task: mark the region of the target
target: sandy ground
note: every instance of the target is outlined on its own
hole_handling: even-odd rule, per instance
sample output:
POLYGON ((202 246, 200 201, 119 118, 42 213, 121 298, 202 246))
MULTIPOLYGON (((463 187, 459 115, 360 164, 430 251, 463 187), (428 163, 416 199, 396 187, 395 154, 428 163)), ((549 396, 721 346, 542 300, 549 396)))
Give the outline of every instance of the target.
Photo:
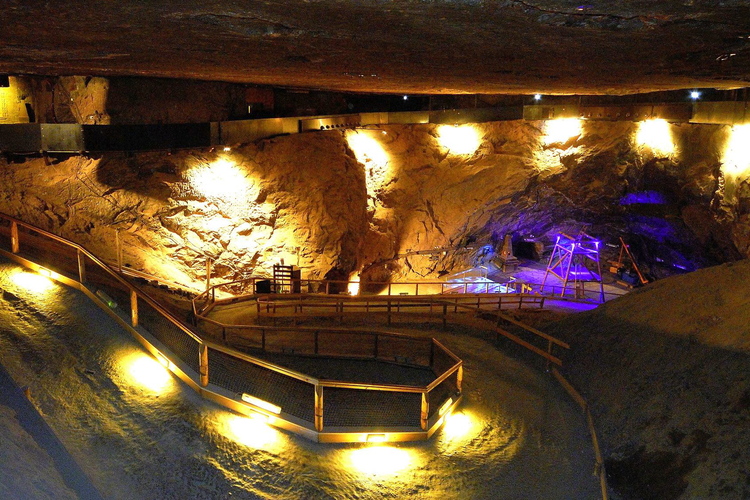
POLYGON ((611 486, 625 499, 750 499, 750 308, 747 286, 750 281, 750 261, 744 260, 658 281, 590 312, 573 316, 544 328, 547 332, 568 340, 573 346, 564 371, 589 401, 601 439, 611 486))
MULTIPOLYGON (((465 401, 460 410, 467 423, 463 433, 452 434, 446 429, 427 442, 381 447, 318 444, 266 427, 243 434, 235 431, 251 422, 203 400, 172 376, 155 388, 156 375, 141 383, 132 376, 132 366, 143 357, 138 345, 80 293, 51 283, 45 291, 30 292, 12 280, 19 268, 5 263, 0 269, 0 286, 15 293, 17 300, 0 300, 0 360, 18 385, 31 388, 32 401, 104 498, 118 499, 217 498, 392 498, 585 499, 598 497, 598 483, 592 475, 594 461, 590 441, 580 412, 550 377, 502 354, 489 342, 469 334, 435 333, 465 360, 465 401), (361 466, 361 457, 379 453, 381 460, 371 457, 361 466)), ((7 406, 0 406, 4 433, 0 448, 0 490, 12 498, 75 498, 42 450, 28 445, 34 437, 24 431, 7 406)))

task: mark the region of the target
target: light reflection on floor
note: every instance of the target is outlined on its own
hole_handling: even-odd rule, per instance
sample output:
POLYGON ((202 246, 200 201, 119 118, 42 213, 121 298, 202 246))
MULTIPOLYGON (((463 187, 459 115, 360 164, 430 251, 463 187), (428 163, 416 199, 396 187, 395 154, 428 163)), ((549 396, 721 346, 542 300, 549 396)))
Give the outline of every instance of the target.
POLYGON ((139 388, 146 389, 154 393, 160 394, 173 387, 176 382, 171 372, 154 358, 144 352, 134 352, 124 355, 120 360, 120 364, 132 383, 135 383, 139 388))
POLYGON ((389 445, 365 445, 363 447, 346 451, 349 464, 354 470, 367 475, 378 476, 390 476, 406 470, 414 466, 415 455, 408 448, 400 448, 389 445))
POLYGON ((193 498, 198 491, 204 498, 274 498, 294 500, 312 498, 590 498, 597 485, 589 479, 589 460, 577 457, 589 444, 583 425, 583 442, 561 443, 545 429, 543 441, 527 436, 551 416, 548 429, 560 429, 558 415, 546 411, 547 405, 565 413, 569 402, 538 404, 538 399, 553 394, 541 389, 541 378, 488 346, 481 340, 454 334, 447 340, 468 358, 468 365, 486 367, 482 374, 473 369, 466 372, 467 397, 443 430, 438 431, 429 441, 388 445, 335 445, 316 443, 268 426, 265 422, 232 413, 200 398, 148 354, 85 297, 59 285, 48 300, 0 278, 2 287, 18 294, 24 302, 0 308, 11 332, 0 336, 0 343, 10 348, 3 361, 19 368, 29 363, 7 339, 22 342, 37 331, 49 332, 50 342, 33 344, 39 364, 65 358, 77 368, 47 372, 42 369, 29 371, 23 383, 35 385, 41 410, 47 415, 55 415, 52 425, 72 446, 97 486, 116 493, 115 498, 131 498, 135 490, 150 498, 193 498), (21 309, 34 311, 33 315, 17 314, 21 309), (539 476, 538 470, 552 470, 556 472, 539 476))
POLYGON ((282 432, 268 424, 268 417, 261 415, 244 416, 233 414, 228 412, 224 412, 219 416, 218 423, 220 432, 231 439, 242 445, 253 449, 278 450, 285 440, 282 437, 282 432))
POLYGON ((23 270, 19 268, 10 274, 10 279, 13 284, 23 289, 23 290, 37 294, 47 295, 57 286, 55 282, 49 278, 38 273, 31 271, 23 270))

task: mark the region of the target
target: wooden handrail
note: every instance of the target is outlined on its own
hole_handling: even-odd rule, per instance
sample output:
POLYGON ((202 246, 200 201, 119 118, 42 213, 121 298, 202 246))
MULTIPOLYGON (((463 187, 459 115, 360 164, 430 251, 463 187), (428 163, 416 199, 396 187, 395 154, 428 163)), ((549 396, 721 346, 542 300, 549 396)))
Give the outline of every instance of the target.
POLYGON ((460 369, 462 365, 462 361, 460 361, 447 370, 440 376, 436 378, 436 379, 426 386, 426 392, 432 391, 435 388, 460 369))
POLYGON ((163 316, 189 336, 198 342, 202 341, 199 335, 157 302, 145 292, 135 285, 129 282, 110 268, 107 264, 87 250, 86 248, 79 244, 27 223, 6 214, 0 214, 0 217, 10 221, 64 245, 73 248, 82 253, 100 268, 130 291, 133 291, 150 306, 158 311, 163 316))
MULTIPOLYGON (((305 382, 315 387, 315 400, 316 416, 318 409, 318 393, 325 387, 334 387, 360 390, 385 391, 422 394, 423 401, 430 389, 426 386, 411 386, 392 384, 370 384, 321 380, 249 355, 226 346, 202 339, 199 335, 137 286, 128 281, 81 245, 7 215, 0 213, 0 219, 8 220, 11 224, 12 242, 12 253, 2 250, 3 254, 12 256, 19 251, 18 226, 22 227, 42 237, 62 244, 76 251, 79 276, 82 281, 85 275, 85 257, 124 288, 130 292, 131 303, 132 326, 120 320, 121 325, 137 328, 138 322, 137 302, 139 298, 172 324, 198 343, 200 355, 199 368, 202 387, 209 386, 208 372, 203 371, 204 364, 210 365, 208 350, 212 349, 253 365, 274 371, 284 376, 305 382)), ((380 336, 432 343, 436 340, 390 332, 353 331, 349 329, 328 329, 300 327, 292 330, 282 327, 270 327, 255 325, 225 325, 201 316, 196 299, 205 300, 212 308, 215 303, 216 287, 209 287, 206 291, 197 295, 193 301, 192 308, 195 315, 212 324, 227 328, 249 328, 261 330, 264 336, 266 331, 304 332, 346 334, 364 334, 373 335, 377 340, 380 336)), ((456 363, 435 379, 442 381, 462 367, 461 360, 439 343, 438 347, 456 363)), ((58 273, 53 274, 71 282, 79 282, 58 273)), ((316 419, 315 428, 319 433, 323 430, 322 421, 319 426, 316 419)), ((321 404, 321 418, 323 408, 321 404)), ((191 376, 183 374, 186 378, 191 376)))
POLYGON ((319 384, 320 380, 297 371, 286 368, 235 350, 210 341, 204 341, 208 348, 221 352, 248 362, 301 381, 309 383, 313 385, 319 384))
POLYGON ((380 384, 358 383, 344 382, 333 380, 321 380, 319 385, 323 387, 360 390, 388 392, 422 393, 428 392, 427 386, 411 386, 392 384, 380 384))

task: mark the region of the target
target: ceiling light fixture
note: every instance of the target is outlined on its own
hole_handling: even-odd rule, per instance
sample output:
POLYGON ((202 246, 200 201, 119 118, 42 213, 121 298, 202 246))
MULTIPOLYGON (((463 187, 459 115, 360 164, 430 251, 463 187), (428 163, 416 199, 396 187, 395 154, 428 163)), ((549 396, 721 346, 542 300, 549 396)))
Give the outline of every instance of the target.
POLYGON ((535 94, 533 97, 535 101, 540 101, 542 99, 542 95, 540 94, 535 94))
POLYGON ((701 96, 701 92, 696 90, 694 90, 690 92, 690 99, 695 100, 699 99, 701 96))

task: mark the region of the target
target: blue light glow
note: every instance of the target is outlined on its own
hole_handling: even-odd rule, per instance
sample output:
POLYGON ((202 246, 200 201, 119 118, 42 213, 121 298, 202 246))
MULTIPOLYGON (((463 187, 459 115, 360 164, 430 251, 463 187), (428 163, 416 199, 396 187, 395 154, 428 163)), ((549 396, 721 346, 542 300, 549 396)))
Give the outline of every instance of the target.
POLYGON ((620 200, 620 205, 643 204, 667 204, 667 199, 665 195, 656 191, 649 190, 647 191, 643 191, 625 194, 620 200))

